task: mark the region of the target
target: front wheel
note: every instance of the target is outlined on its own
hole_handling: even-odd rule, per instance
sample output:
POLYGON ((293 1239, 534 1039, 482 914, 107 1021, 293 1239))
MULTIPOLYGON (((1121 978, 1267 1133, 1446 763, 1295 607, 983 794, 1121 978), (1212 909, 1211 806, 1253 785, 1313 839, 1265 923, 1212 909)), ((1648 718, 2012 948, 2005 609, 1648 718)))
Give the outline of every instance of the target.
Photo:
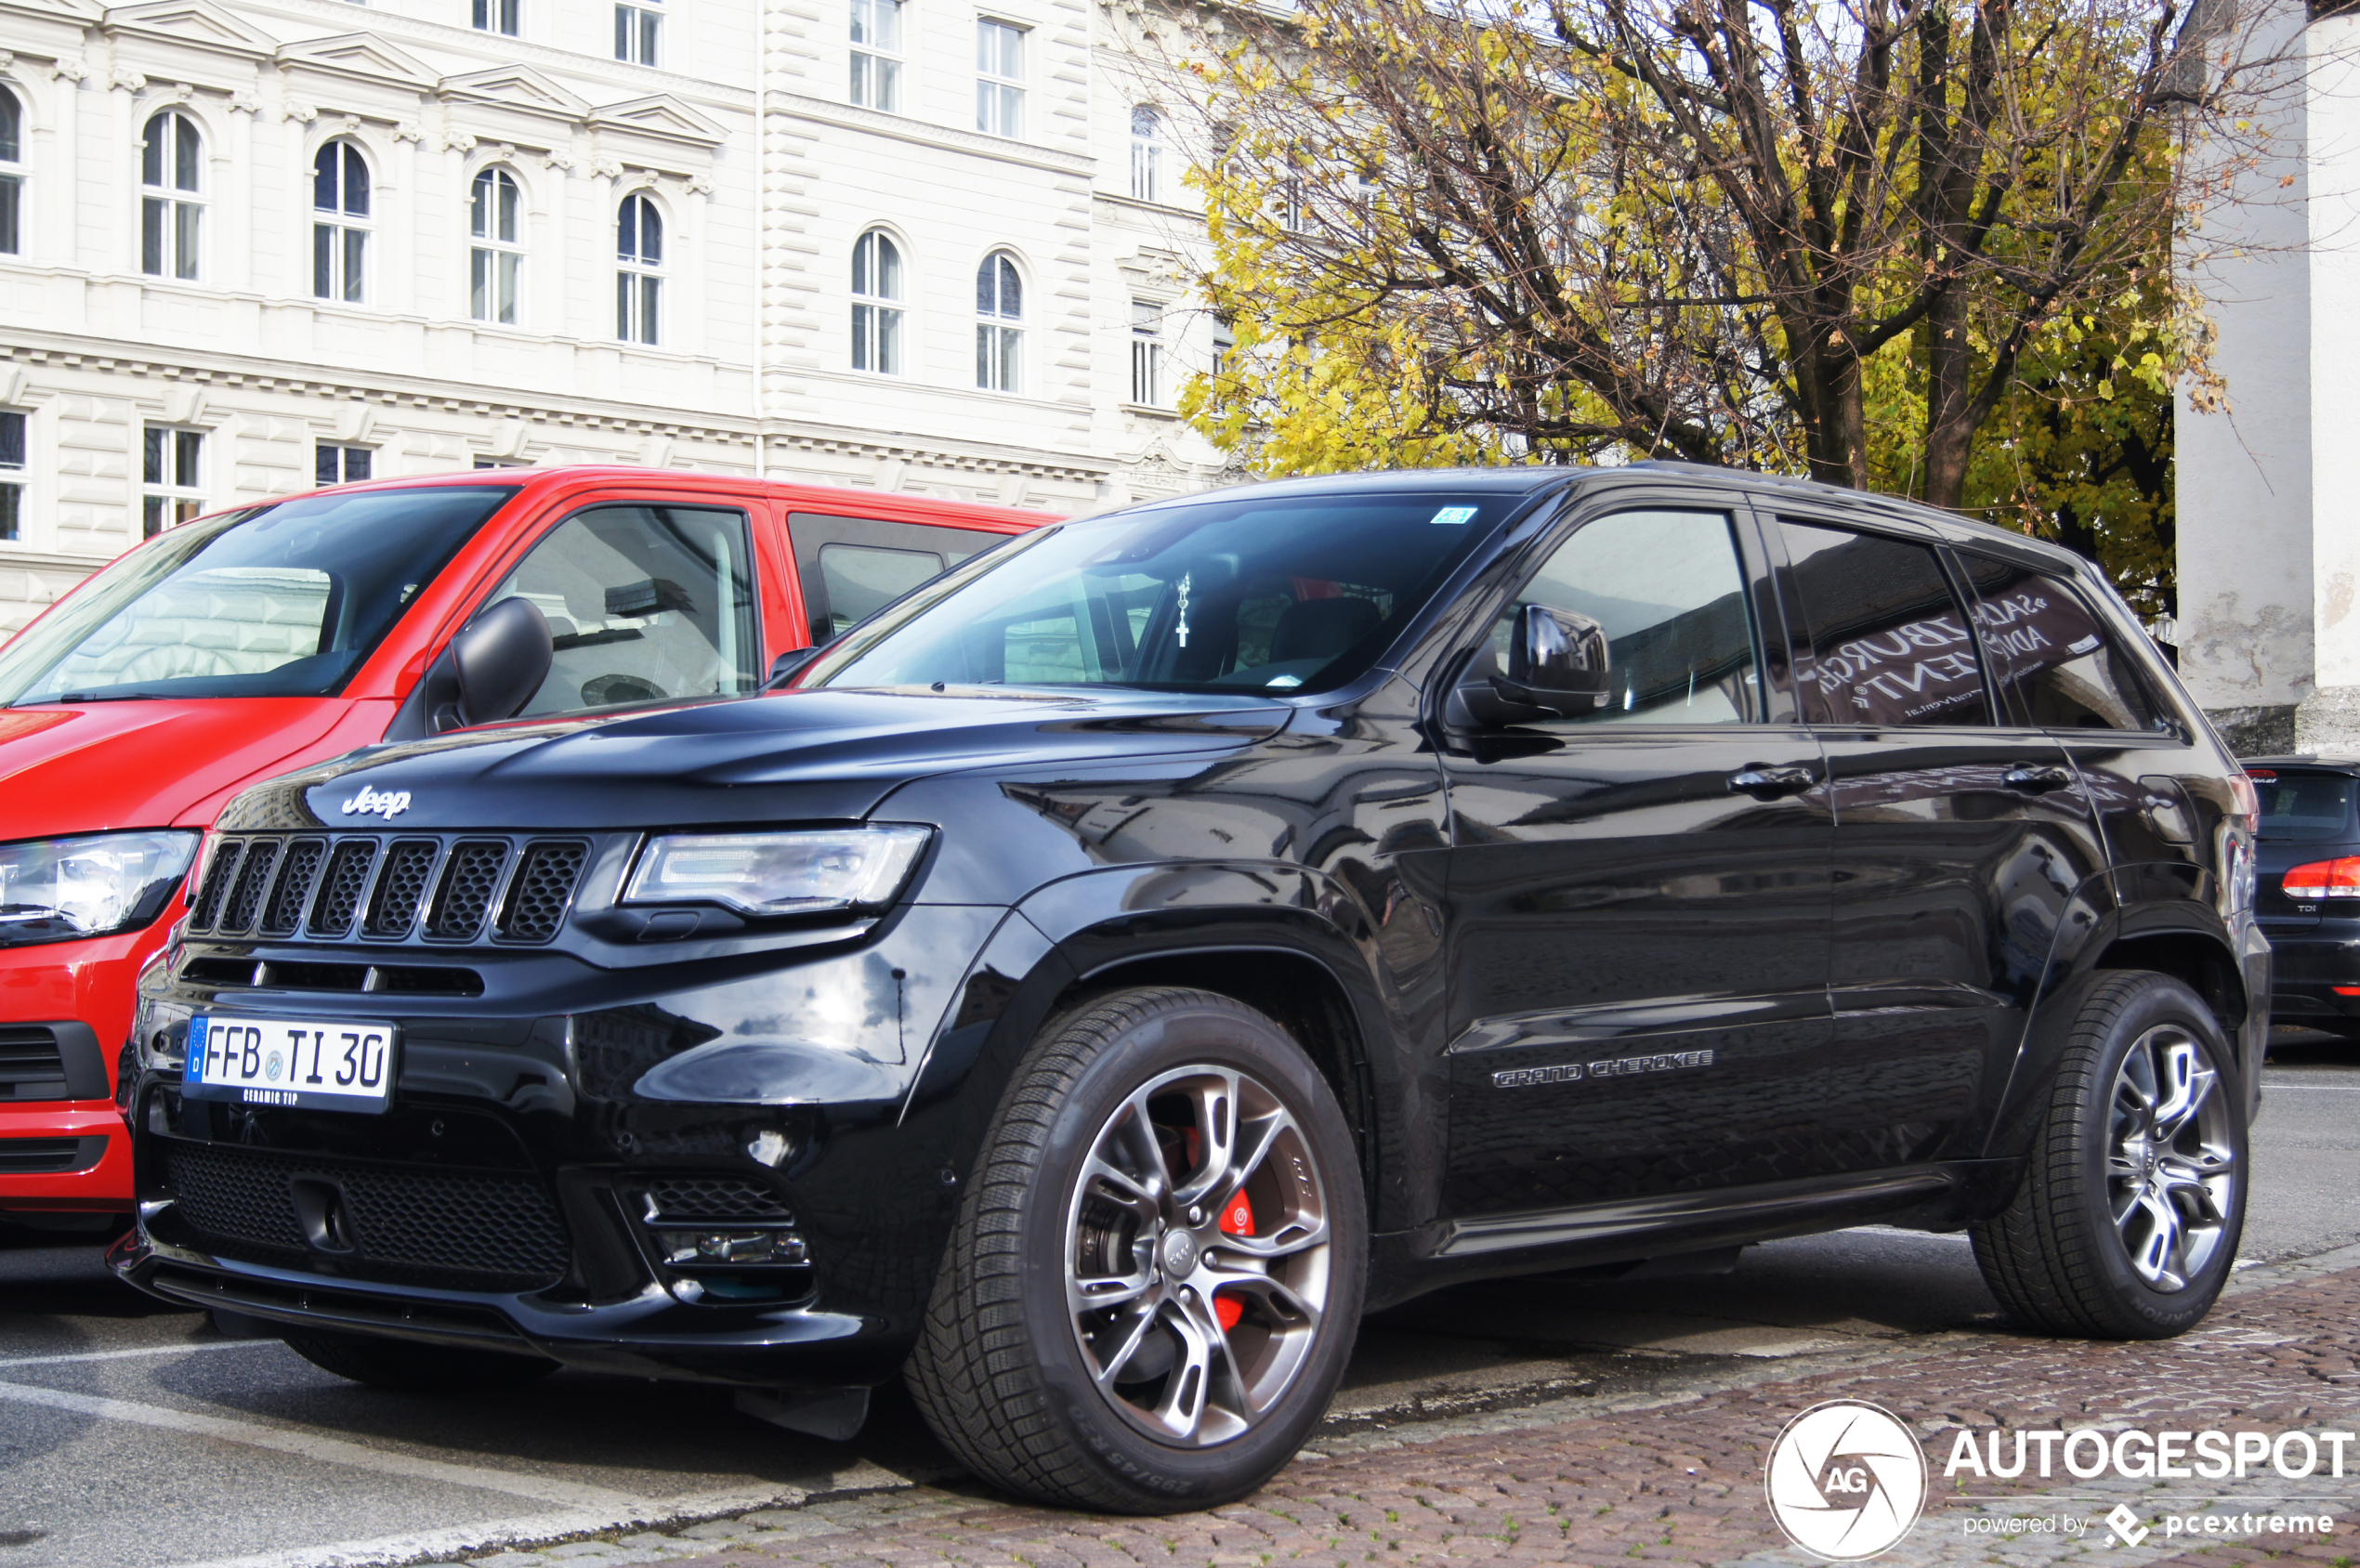
POLYGON ((1356 1336, 1366 1266, 1366 1216, 1352 1141, 1333 1094, 1304 1051, 1267 1017, 1226 997, 1159 987, 1114 993, 1050 1022, 1019 1066, 1001 1106, 958 1221, 907 1379, 937 1435, 983 1479, 1038 1501, 1104 1510, 1150 1514, 1210 1507, 1248 1494, 1291 1459, 1331 1401, 1356 1336))
POLYGON ((2022 1185, 2006 1211, 1972 1228, 1974 1253, 1987 1285, 2010 1313, 2052 1332, 2113 1339, 2160 1339, 2182 1333, 2205 1318, 2227 1279, 2241 1234, 2248 1183, 2246 1124, 2228 1046, 2212 1013, 2186 985, 2159 973, 2110 973, 2091 989, 2072 1031, 2022 1185))

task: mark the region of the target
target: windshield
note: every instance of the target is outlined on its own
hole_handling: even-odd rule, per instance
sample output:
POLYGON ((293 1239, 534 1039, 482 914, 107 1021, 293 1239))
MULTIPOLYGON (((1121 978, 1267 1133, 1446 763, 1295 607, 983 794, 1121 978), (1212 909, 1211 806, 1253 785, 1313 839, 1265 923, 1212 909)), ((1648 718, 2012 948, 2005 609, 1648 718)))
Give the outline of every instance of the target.
POLYGON ((322 696, 335 691, 461 546, 516 490, 516 487, 471 485, 321 494, 176 528, 103 569, 55 611, 0 649, 0 705, 114 699, 322 696))
POLYGON ((1449 572, 1525 498, 1522 494, 1257 495, 1252 492, 1055 525, 972 560, 857 628, 815 663, 799 686, 882 686, 929 685, 1120 686, 1160 689, 1316 691, 1335 687, 1370 668, 1449 572))
POLYGON ((2351 826, 2355 778, 2340 772, 2249 768, 2260 803, 2259 836, 2262 841, 2320 842, 2357 837, 2351 826))

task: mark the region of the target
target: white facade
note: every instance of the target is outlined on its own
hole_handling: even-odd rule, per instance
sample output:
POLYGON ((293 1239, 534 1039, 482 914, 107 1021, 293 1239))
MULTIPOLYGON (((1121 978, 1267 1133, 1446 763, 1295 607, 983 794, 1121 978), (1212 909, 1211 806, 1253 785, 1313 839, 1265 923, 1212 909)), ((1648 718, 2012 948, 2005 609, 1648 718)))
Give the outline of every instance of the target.
POLYGON ((2360 18, 2347 13, 2307 21, 2302 7, 2278 4, 2259 14, 2249 48, 2286 60, 2275 82, 2251 84, 2272 153, 2238 174, 2232 202, 2216 203, 2192 246, 2218 333, 2214 363, 2226 381, 2229 412, 2198 414, 2183 400, 2176 433, 2180 652, 2183 678, 2236 750, 2247 755, 2304 751, 2360 756, 2360 449, 2350 434, 2360 427, 2360 18))
POLYGON ((85 0, 0 0, 0 84, 20 111, 15 162, 0 136, 0 187, 17 181, 14 236, 0 207, 0 423, 20 418, 22 469, 0 426, 0 485, 17 484, 15 539, 0 538, 0 633, 162 520, 308 487, 349 462, 380 477, 505 463, 621 462, 883 488, 1074 512, 1200 486, 1219 460, 1168 408, 1211 349, 1211 324, 1187 307, 1185 279, 1203 229, 1169 149, 1151 201, 1133 197, 1132 111, 1156 77, 1129 17, 1069 0, 161 0, 108 7, 85 0), (1160 307, 1157 385, 1137 386, 1138 303, 1160 307), (855 67, 856 25, 874 58, 855 67))

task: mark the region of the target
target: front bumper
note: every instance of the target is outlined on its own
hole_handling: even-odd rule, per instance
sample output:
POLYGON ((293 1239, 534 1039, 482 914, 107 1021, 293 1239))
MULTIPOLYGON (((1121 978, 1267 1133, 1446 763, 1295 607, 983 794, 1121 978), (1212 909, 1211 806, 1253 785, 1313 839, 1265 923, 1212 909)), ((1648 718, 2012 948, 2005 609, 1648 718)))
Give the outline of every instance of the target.
POLYGON ((176 1061, 151 1061, 134 1101, 139 1224, 109 1256, 127 1283, 175 1302, 220 1307, 278 1324, 536 1353, 588 1369, 768 1388, 868 1386, 892 1378, 913 1341, 963 1186, 958 1097, 903 1114, 934 1030, 1005 910, 922 906, 846 945, 613 973, 557 953, 473 954, 486 988, 478 1000, 218 991, 186 979, 209 955, 197 949, 151 979, 139 1036, 185 1040, 190 1013, 387 1020, 400 1032, 391 1103, 382 1116, 183 1098, 176 1061), (679 1260, 667 1237, 791 1224, 795 1254, 751 1264, 679 1260))
POLYGON ((115 1067, 132 1019, 139 968, 161 945, 177 907, 145 930, 113 936, 0 949, 0 1033, 25 1079, 0 1085, 0 1214, 127 1213, 132 1209, 132 1163, 126 1132, 115 1102, 115 1067))

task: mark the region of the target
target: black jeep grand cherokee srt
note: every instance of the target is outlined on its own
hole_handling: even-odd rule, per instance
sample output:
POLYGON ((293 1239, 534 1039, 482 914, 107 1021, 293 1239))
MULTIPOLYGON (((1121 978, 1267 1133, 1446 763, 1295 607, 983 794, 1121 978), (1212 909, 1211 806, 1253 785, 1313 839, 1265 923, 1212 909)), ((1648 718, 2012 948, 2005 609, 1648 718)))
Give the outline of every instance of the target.
POLYGON ((1900 503, 1683 466, 1428 472, 1271 483, 1060 525, 973 559, 847 633, 772 693, 386 745, 247 791, 222 817, 182 934, 149 973, 125 1100, 137 1130, 141 1220, 111 1259, 145 1290, 268 1320, 320 1365, 374 1383, 486 1385, 566 1365, 735 1383, 786 1424, 844 1431, 872 1386, 900 1374, 949 1446, 984 1476, 1033 1497, 1121 1511, 1196 1508, 1243 1494, 1285 1463, 1324 1411, 1365 1310, 1467 1277, 1613 1265, 1869 1222, 1971 1232, 1991 1288, 2024 1321, 2075 1336, 2168 1337, 2206 1314, 2236 1251, 2270 978, 2252 902, 2252 790, 2108 587, 2066 553, 1900 503))

